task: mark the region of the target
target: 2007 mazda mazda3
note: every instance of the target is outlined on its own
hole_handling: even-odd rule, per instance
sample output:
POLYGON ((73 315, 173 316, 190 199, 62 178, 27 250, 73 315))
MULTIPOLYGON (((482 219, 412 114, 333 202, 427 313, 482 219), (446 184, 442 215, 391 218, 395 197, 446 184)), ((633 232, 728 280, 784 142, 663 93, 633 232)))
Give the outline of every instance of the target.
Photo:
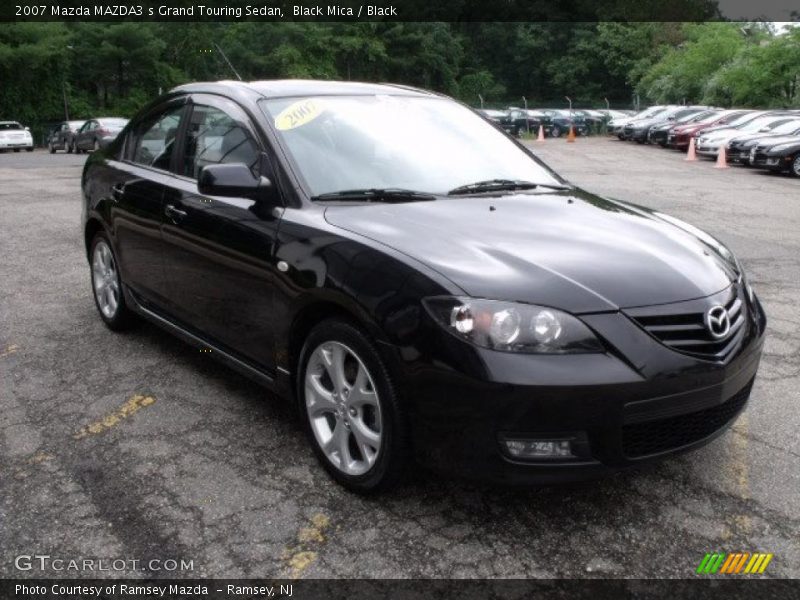
POLYGON ((134 314, 147 318, 295 402, 318 460, 338 482, 361 493, 388 488, 413 464, 500 483, 542 483, 593 477, 700 446, 724 432, 746 405, 760 359, 767 319, 738 261, 722 243, 691 225, 645 208, 593 195, 568 184, 522 145, 470 109, 444 96, 402 86, 308 81, 195 83, 178 87, 143 109, 109 147, 90 156, 83 173, 83 222, 94 297, 101 318, 114 331, 129 325, 134 314))

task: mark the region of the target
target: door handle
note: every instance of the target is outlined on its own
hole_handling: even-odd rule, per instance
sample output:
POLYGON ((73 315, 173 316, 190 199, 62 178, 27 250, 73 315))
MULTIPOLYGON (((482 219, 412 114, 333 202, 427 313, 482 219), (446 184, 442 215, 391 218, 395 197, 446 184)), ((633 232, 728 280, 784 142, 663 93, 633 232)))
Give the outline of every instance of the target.
POLYGON ((186 217, 188 213, 185 211, 178 209, 173 205, 170 204, 165 207, 165 214, 169 217, 175 221, 181 220, 186 217))
POLYGON ((112 198, 116 201, 120 200, 124 193, 124 189, 125 185, 121 183, 119 183, 112 186, 111 191, 112 198))

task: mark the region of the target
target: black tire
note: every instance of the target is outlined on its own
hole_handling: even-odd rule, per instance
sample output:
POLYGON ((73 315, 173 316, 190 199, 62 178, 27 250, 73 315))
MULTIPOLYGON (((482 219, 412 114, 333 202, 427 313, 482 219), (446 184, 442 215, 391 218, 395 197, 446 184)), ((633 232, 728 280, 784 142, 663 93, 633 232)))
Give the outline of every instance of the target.
POLYGON ((550 132, 551 137, 558 138, 560 137, 562 133, 561 129, 557 126, 553 126, 550 132))
POLYGON ((15 148, 12 150, 16 153, 18 153, 20 150, 20 148, 15 148))
POLYGON ((28 148, 26 148, 26 151, 29 152, 33 152, 34 148, 32 147, 28 148))
POLYGON ((297 408, 307 437, 318 460, 333 479, 350 491, 361 494, 373 494, 389 490, 402 481, 409 461, 407 427, 405 418, 393 380, 381 357, 365 332, 352 323, 339 319, 328 319, 315 326, 308 335, 299 356, 296 372, 296 390, 297 408), (338 342, 355 351, 372 378, 380 406, 381 416, 381 446, 374 464, 363 475, 353 476, 341 471, 330 461, 321 448, 314 434, 306 407, 305 390, 305 379, 309 360, 314 350, 326 342, 338 342))
POLYGON ((791 166, 790 171, 795 177, 800 177, 800 155, 796 156, 791 166))
POLYGON ((118 302, 116 312, 110 317, 105 314, 101 308, 95 290, 95 272, 92 263, 96 248, 100 242, 104 242, 110 250, 115 265, 118 265, 113 247, 107 236, 103 231, 96 234, 91 243, 89 256, 90 262, 90 275, 92 291, 92 295, 99 315, 107 327, 114 331, 122 331, 129 328, 135 322, 135 314, 127 307, 123 291, 123 286, 118 267, 116 269, 117 276, 116 277, 118 289, 118 302))
POLYGON ((57 151, 56 150, 52 142, 49 142, 48 145, 48 149, 51 154, 53 154, 57 151))
POLYGON ((67 153, 73 153, 75 148, 74 147, 74 143, 69 143, 65 141, 65 149, 67 153))

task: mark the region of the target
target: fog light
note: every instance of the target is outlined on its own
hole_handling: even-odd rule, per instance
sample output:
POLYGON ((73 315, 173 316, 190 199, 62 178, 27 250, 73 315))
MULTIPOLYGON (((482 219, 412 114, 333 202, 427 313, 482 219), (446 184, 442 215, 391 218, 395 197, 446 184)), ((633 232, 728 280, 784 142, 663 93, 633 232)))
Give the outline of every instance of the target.
POLYGON ((516 440, 511 439, 503 441, 510 455, 517 458, 553 458, 574 457, 570 440, 516 440))

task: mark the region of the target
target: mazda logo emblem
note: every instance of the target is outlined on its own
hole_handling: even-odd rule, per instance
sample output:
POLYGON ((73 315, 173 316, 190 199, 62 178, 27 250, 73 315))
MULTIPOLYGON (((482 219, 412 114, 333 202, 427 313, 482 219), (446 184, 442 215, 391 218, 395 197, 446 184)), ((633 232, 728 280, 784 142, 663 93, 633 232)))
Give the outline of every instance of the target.
POLYGON ((717 305, 709 309, 706 315, 706 326, 709 332, 714 339, 721 339, 727 336, 731 328, 730 319, 727 311, 722 305, 717 305))

